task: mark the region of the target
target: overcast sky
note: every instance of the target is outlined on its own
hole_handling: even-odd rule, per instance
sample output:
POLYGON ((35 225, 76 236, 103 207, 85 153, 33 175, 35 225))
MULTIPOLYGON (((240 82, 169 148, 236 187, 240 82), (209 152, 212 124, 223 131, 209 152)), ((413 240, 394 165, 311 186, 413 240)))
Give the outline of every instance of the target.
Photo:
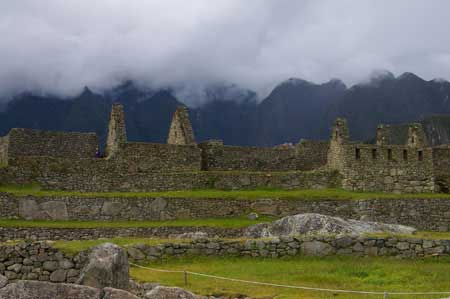
POLYGON ((223 81, 232 82, 257 91, 263 95, 281 81, 291 77, 299 77, 315 82, 323 82, 333 78, 340 78, 349 84, 365 80, 374 69, 388 69, 397 75, 409 70, 426 79, 441 78, 450 79, 450 1, 442 0, 366 0, 189 0, 27 0, 2 0, 0 4, 0 94, 5 95, 24 90, 35 90, 65 95, 75 95, 86 85, 98 89, 107 88, 125 79, 132 79, 151 86, 186 84, 199 85, 223 81))

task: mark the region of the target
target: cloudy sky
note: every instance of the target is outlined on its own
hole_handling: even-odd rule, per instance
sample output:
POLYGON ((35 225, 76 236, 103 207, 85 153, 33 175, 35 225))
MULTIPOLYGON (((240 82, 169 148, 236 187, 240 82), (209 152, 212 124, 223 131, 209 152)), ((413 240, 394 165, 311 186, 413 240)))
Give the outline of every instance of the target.
POLYGON ((98 89, 107 88, 125 79, 132 79, 150 86, 189 84, 196 86, 213 82, 234 82, 244 87, 256 90, 263 95, 281 81, 291 77, 298 77, 317 82, 323 82, 333 78, 342 78, 348 85, 367 79, 372 70, 387 69, 397 75, 406 71, 414 72, 426 79, 441 78, 450 79, 450 1, 442 0, 302 0, 154 0, 8 0, 0 1, 0 95, 6 95, 25 90, 32 90, 67 95, 77 94, 85 85, 98 89))

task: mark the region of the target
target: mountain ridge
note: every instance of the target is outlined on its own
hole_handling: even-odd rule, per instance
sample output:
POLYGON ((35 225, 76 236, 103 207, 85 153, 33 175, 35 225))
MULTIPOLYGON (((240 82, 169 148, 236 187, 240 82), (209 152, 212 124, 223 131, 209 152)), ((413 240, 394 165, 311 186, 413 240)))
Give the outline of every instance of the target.
MULTIPOLYGON (((279 83, 266 98, 259 101, 255 92, 232 84, 216 84, 201 92, 207 97, 203 104, 190 108, 190 115, 194 130, 198 141, 209 139, 223 139, 225 144, 240 145, 270 146, 287 142, 297 143, 301 138, 314 139, 327 139, 331 125, 336 117, 345 117, 348 121, 352 139, 369 140, 374 136, 376 127, 379 123, 398 124, 416 121, 423 121, 432 146, 450 142, 450 122, 446 121, 450 113, 450 82, 441 79, 425 80, 412 73, 406 72, 396 77, 390 72, 378 72, 371 80, 348 87, 339 79, 333 79, 319 84, 298 78, 290 78, 279 83)), ((184 105, 173 88, 159 89, 143 88, 130 81, 125 82, 102 93, 95 93, 86 86, 78 96, 68 99, 64 99, 54 96, 34 95, 30 93, 22 93, 0 109, 0 135, 4 135, 13 127, 23 127, 47 130, 80 131, 92 131, 97 133, 101 142, 105 140, 107 123, 111 104, 117 102, 124 104, 129 139, 136 141, 165 142, 172 114, 178 105, 184 105)))

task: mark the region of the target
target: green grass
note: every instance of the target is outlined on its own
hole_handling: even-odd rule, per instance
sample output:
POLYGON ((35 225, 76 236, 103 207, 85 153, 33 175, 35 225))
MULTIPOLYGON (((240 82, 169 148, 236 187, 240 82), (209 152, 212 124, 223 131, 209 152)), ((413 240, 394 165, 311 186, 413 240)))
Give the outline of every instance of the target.
POLYGON ((171 242, 182 243, 191 241, 188 239, 170 239, 148 238, 102 238, 94 240, 85 240, 63 241, 55 241, 51 242, 53 247, 60 249, 63 252, 67 254, 74 255, 84 250, 90 249, 91 247, 99 245, 108 242, 116 244, 122 247, 132 246, 137 244, 156 245, 171 242))
POLYGON ((248 190, 234 190, 230 191, 213 189, 201 190, 168 191, 162 192, 82 192, 54 190, 42 190, 38 185, 0 185, 0 192, 5 192, 20 197, 30 195, 38 197, 67 196, 73 196, 85 198, 99 197, 112 198, 136 198, 149 197, 153 198, 157 197, 168 198, 199 198, 222 199, 235 199, 250 200, 263 198, 317 200, 323 199, 344 200, 378 199, 438 198, 450 199, 450 194, 399 194, 375 192, 355 192, 338 189, 331 189, 311 190, 313 189, 297 190, 266 189, 248 190))
MULTIPOLYGON (((442 258, 415 260, 404 260, 378 257, 374 258, 334 257, 319 258, 307 257, 294 257, 282 259, 272 259, 192 257, 187 257, 149 264, 147 266, 165 269, 178 270, 184 270, 240 279, 291 285, 299 285, 324 288, 379 291, 429 291, 450 291, 450 258, 442 258)), ((182 273, 163 273, 132 267, 131 272, 132 277, 140 281, 158 282, 164 285, 182 287, 202 295, 233 295, 242 294, 257 298, 274 298, 278 299, 303 298, 356 298, 360 299, 383 298, 379 295, 338 294, 308 291, 247 284, 188 275, 188 285, 184 286, 182 273)), ((396 298, 438 298, 449 297, 444 295, 428 296, 398 296, 390 295, 389 299, 396 298)))
POLYGON ((258 218, 257 220, 250 220, 244 217, 226 218, 189 219, 182 219, 166 221, 79 221, 45 220, 32 220, 10 219, 0 219, 0 227, 52 228, 114 228, 155 227, 202 227, 233 228, 240 228, 263 222, 273 221, 275 218, 263 216, 258 218))

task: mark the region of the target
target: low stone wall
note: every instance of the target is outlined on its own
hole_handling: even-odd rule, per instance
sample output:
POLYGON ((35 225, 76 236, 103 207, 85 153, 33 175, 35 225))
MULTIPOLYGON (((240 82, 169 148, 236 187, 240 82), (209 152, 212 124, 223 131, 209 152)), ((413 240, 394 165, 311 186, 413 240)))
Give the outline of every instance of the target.
POLYGON ((202 142, 199 146, 202 150, 202 170, 233 170, 256 171, 282 171, 311 170, 326 166, 327 160, 328 142, 324 141, 303 140, 298 144, 294 146, 265 147, 247 147, 223 145, 222 141, 218 140, 202 142))
MULTIPOLYGON (((8 168, 9 178, 6 182, 20 184, 38 183, 45 189, 104 192, 105 191, 157 191, 203 189, 213 188, 220 189, 253 189, 263 187, 268 187, 286 189, 305 189, 332 188, 340 186, 340 175, 335 171, 315 170, 317 171, 263 172, 202 171, 180 171, 187 167, 200 167, 200 160, 193 157, 191 162, 185 160, 185 166, 178 168, 179 172, 160 172, 168 169, 163 166, 165 162, 161 159, 158 171, 150 169, 152 162, 149 166, 139 160, 139 156, 124 159, 119 156, 115 159, 77 159, 46 157, 23 157, 10 159, 8 168)), ((190 146, 178 146, 172 145, 178 153, 183 147, 189 152, 190 146)), ((181 155, 187 160, 186 155, 181 155)))
POLYGON ((317 236, 296 238, 292 237, 286 237, 271 239, 258 239, 243 241, 200 239, 185 243, 169 243, 158 245, 137 245, 127 248, 129 258, 136 261, 143 260, 155 260, 186 255, 217 256, 238 256, 261 257, 279 258, 279 257, 300 255, 309 256, 344 255, 359 256, 385 256, 408 257, 419 257, 439 255, 450 255, 450 240, 433 240, 411 239, 391 237, 385 238, 344 236, 340 237, 323 237, 317 236))
POLYGON ((5 137, 0 137, 0 167, 4 166, 8 164, 8 154, 9 140, 9 136, 3 136, 5 137))
POLYGON ((240 238, 243 234, 243 229, 229 229, 209 227, 171 227, 164 226, 160 227, 140 228, 64 228, 22 228, 0 227, 0 241, 17 240, 32 240, 36 241, 55 240, 96 240, 102 238, 130 237, 161 238, 177 238, 181 235, 186 234, 194 234, 200 232, 205 234, 209 237, 226 238, 240 238))
POLYGON ((15 197, 6 193, 0 193, 0 218, 13 218, 59 220, 162 220, 208 218, 234 217, 245 216, 252 212, 260 214, 278 217, 302 213, 317 213, 351 219, 359 219, 412 226, 420 230, 437 231, 450 231, 450 199, 422 199, 418 198, 396 199, 338 200, 273 199, 257 199, 253 200, 235 199, 166 198, 118 198, 65 196, 45 197, 15 197))
POLYGON ((44 131, 31 129, 14 128, 8 133, 9 143, 8 153, 9 157, 28 156, 42 156, 65 157, 70 157, 73 159, 95 157, 96 151, 98 147, 98 141, 95 133, 61 132, 44 131))
POLYGON ((73 283, 78 279, 81 269, 87 260, 87 256, 84 252, 72 257, 68 256, 44 242, 36 242, 34 243, 23 243, 15 245, 0 245, 0 274, 4 275, 10 280, 16 280, 20 279, 27 280, 34 280, 58 282, 66 282, 73 283))

